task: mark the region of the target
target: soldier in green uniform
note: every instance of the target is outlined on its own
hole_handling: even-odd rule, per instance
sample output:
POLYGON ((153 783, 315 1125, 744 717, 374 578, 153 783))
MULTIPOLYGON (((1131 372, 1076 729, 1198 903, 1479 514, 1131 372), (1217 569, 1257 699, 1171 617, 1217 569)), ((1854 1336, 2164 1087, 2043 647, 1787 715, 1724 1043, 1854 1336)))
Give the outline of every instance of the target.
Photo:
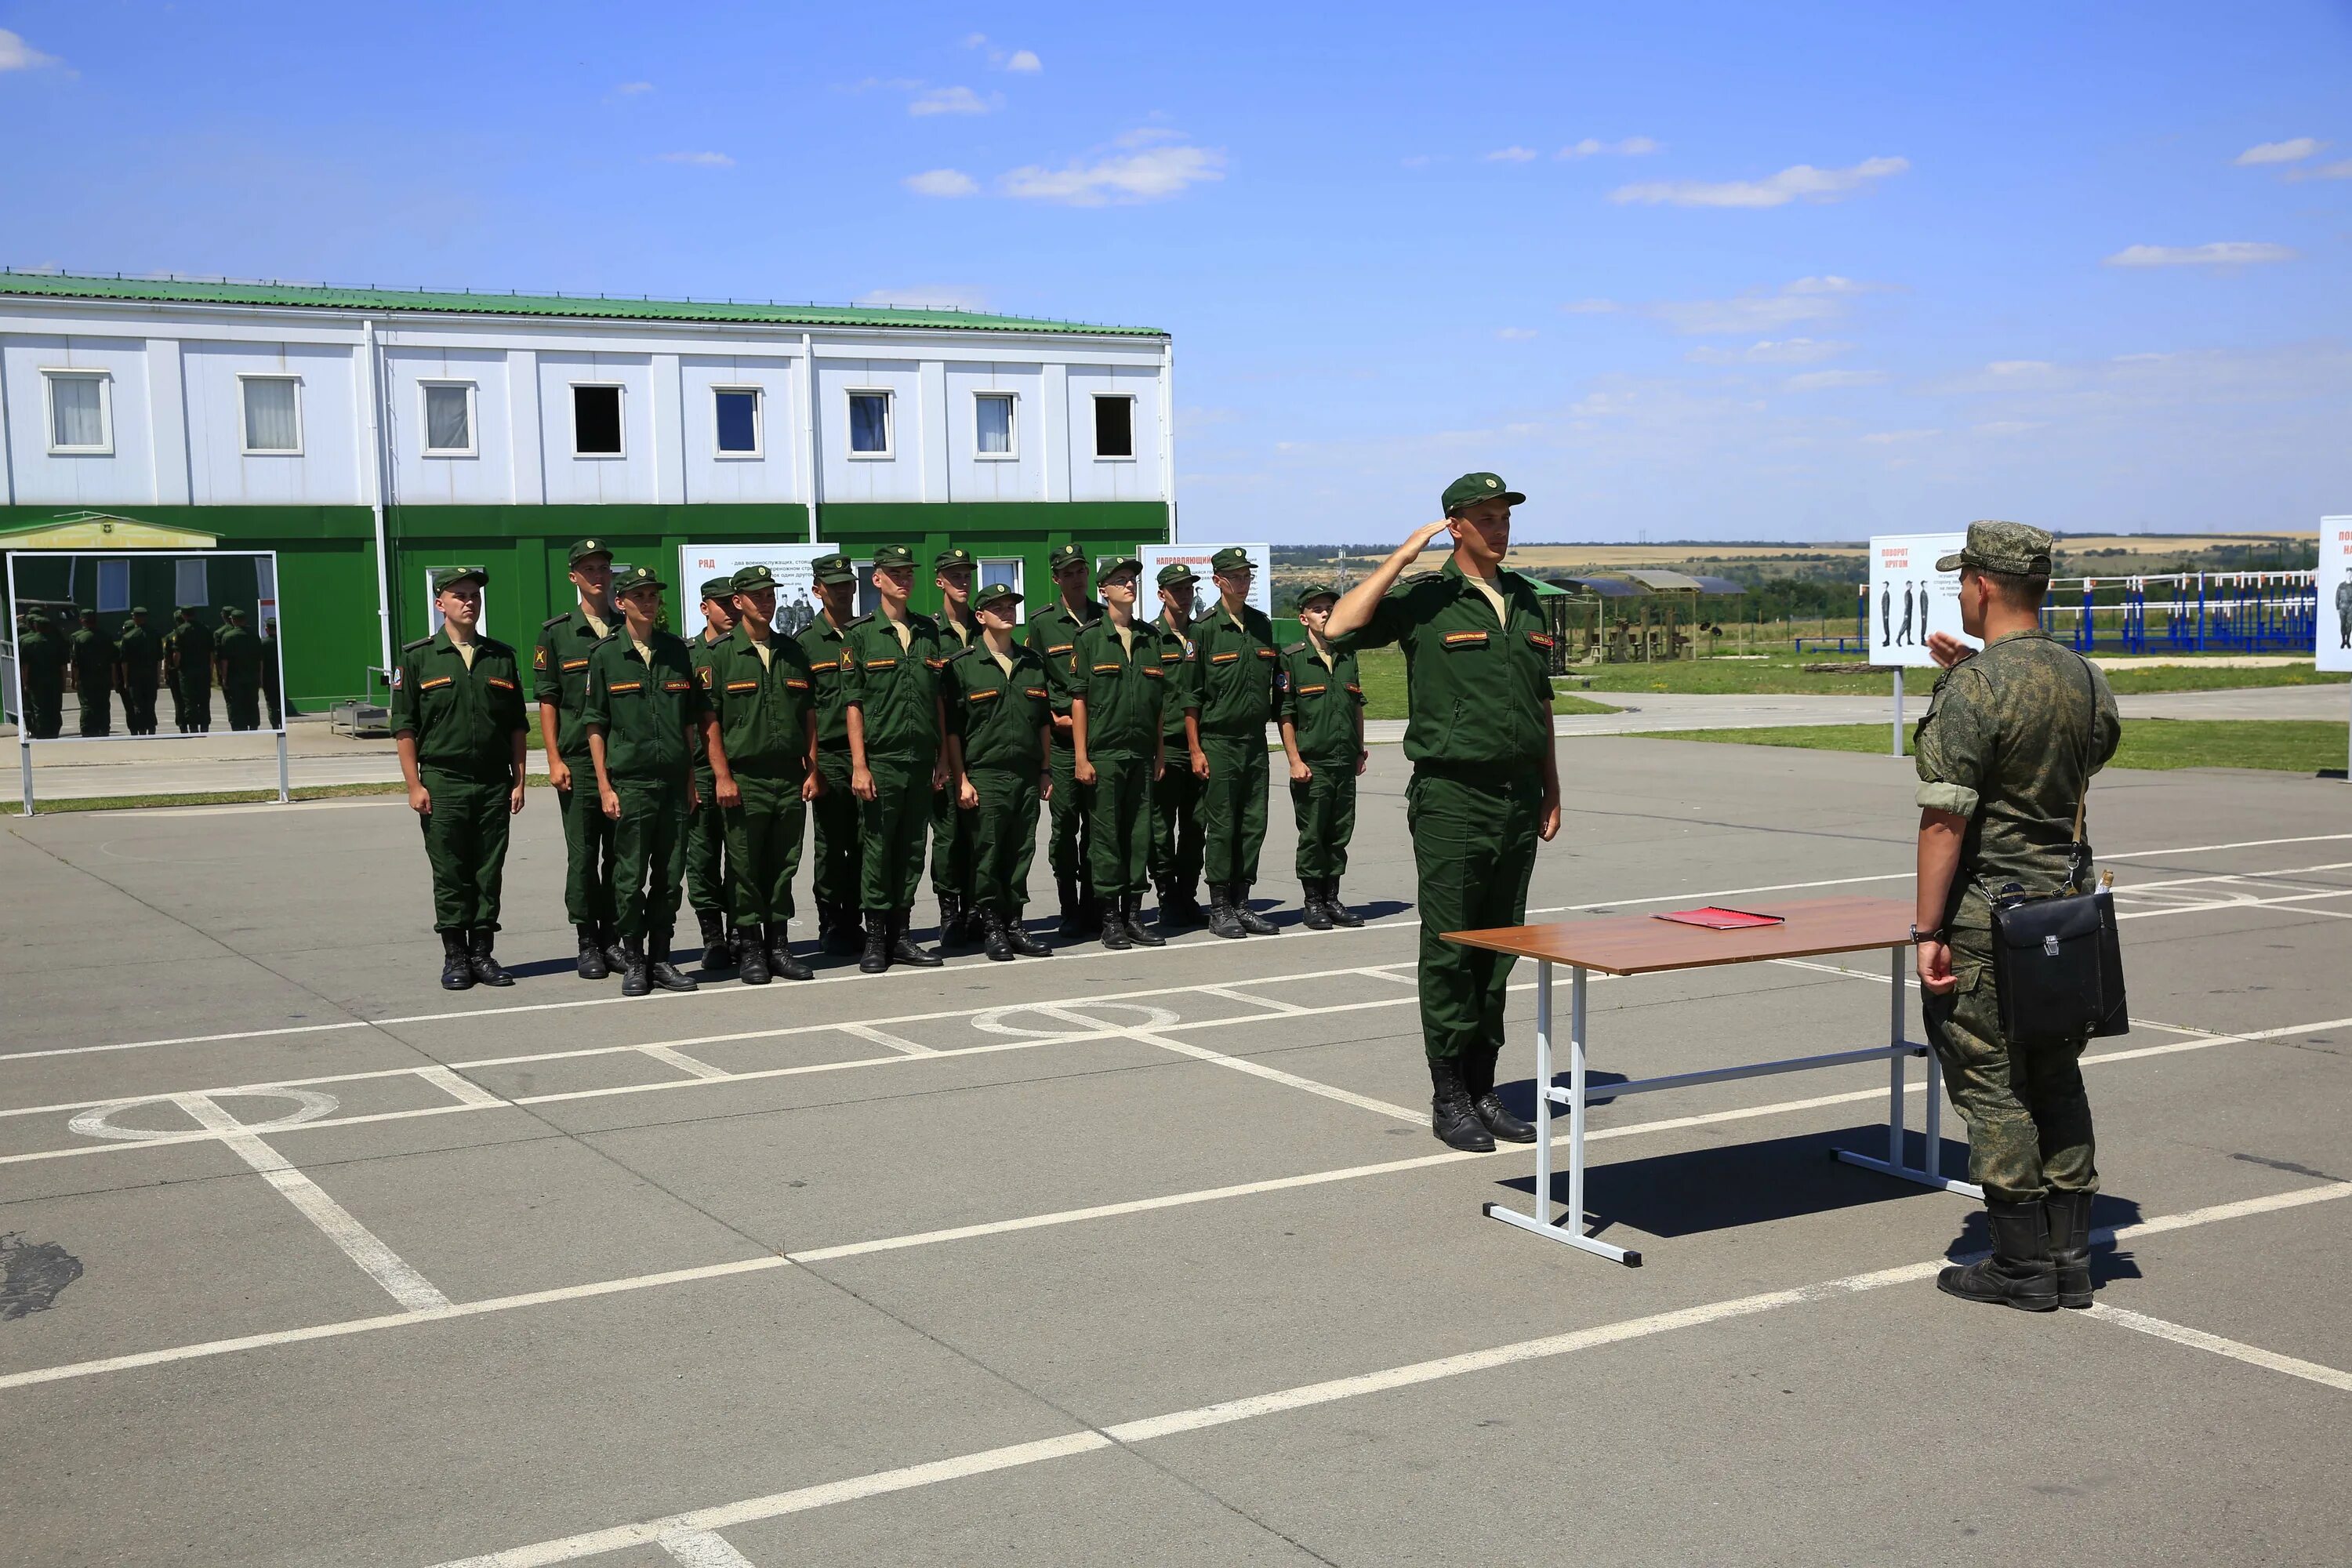
POLYGON ((419 816, 432 880, 435 925, 443 943, 442 986, 450 990, 513 984, 493 954, 511 818, 525 807, 528 733, 519 655, 511 646, 478 633, 486 574, 478 568, 447 568, 435 574, 432 588, 444 625, 433 636, 404 645, 391 679, 390 720, 412 808, 419 816))
MULTIPOLYGON (((1142 563, 1134 557, 1112 557, 1098 563, 1097 577, 1107 614, 1077 635, 1071 687, 1076 779, 1094 795, 1089 828, 1089 881, 1100 912, 1100 941, 1110 949, 1166 944, 1141 921, 1140 903, 1149 871, 1151 784, 1164 765, 1164 709, 1171 698, 1163 635, 1134 616, 1142 563)), ((1179 690, 1176 701, 1197 701, 1192 692, 1179 690)))
POLYGON ((943 960, 915 943, 909 931, 913 900, 921 877, 924 834, 929 819, 930 791, 939 785, 946 765, 939 674, 946 659, 936 622, 911 610, 912 553, 904 544, 877 546, 873 557, 873 580, 881 602, 880 610, 849 623, 842 648, 853 793, 858 797, 866 938, 860 970, 878 973, 896 962, 935 967, 943 960))
POLYGON ((721 809, 706 799, 703 814, 720 813, 725 838, 727 889, 734 929, 735 963, 745 984, 762 984, 777 973, 793 980, 812 979, 812 970, 791 952, 788 927, 793 910, 792 885, 800 860, 805 805, 823 787, 816 762, 817 721, 813 676, 798 643, 773 631, 777 589, 769 566, 755 564, 740 569, 728 582, 732 630, 705 658, 703 675, 739 797, 738 805, 721 809))
POLYGON ((1209 929, 1220 938, 1274 933, 1275 928, 1248 904, 1264 839, 1269 775, 1265 728, 1276 716, 1276 672, 1279 658, 1269 618, 1246 602, 1254 574, 1247 552, 1230 546, 1211 558, 1220 600, 1192 629, 1202 756, 1196 765, 1202 782, 1201 814, 1204 831, 1204 871, 1211 895, 1209 929))
MULTIPOLYGON (((705 970, 722 970, 733 963, 735 944, 726 926, 730 906, 724 827, 713 796, 715 782, 697 731, 695 738, 695 778, 699 804, 690 815, 687 834, 686 896, 698 921, 705 970)), ((706 626, 688 640, 689 656, 698 679, 710 688, 709 670, 717 651, 731 637, 735 624, 731 575, 705 579, 700 587, 700 610, 706 626)))
POLYGON ((204 625, 196 606, 182 606, 179 624, 173 628, 169 661, 175 681, 175 694, 184 716, 180 726, 185 732, 205 733, 210 730, 215 638, 211 629, 204 625))
MULTIPOLYGON (((1159 900, 1159 924, 1171 930, 1200 924, 1203 915, 1196 894, 1202 864, 1202 844, 1199 810, 1204 759, 1199 743, 1197 708, 1171 698, 1164 718, 1165 765, 1153 784, 1150 874, 1159 900)), ((1192 629, 1196 577, 1189 566, 1179 563, 1162 567, 1156 578, 1162 611, 1153 624, 1161 634, 1168 673, 1186 691, 1193 690, 1197 676, 1192 629)))
POLYGON ((156 701, 162 651, 157 634, 147 626, 148 608, 136 605, 117 643, 126 728, 133 735, 157 732, 156 701))
POLYGON ((2092 1117, 2078 1064, 2086 1039, 2025 1047, 2005 1037, 1993 959, 1992 910, 1996 902, 2088 891, 2091 859, 2086 836, 2079 858, 2073 852, 2091 774, 2112 756, 2120 738, 2119 714, 2104 676, 2086 660, 2040 629, 2040 611, 2051 571, 2052 536, 2017 522, 1972 522, 1962 552, 1937 563, 1938 571, 1958 570, 1961 626, 1986 645, 1978 652, 1945 632, 1930 634, 1929 651, 1947 667, 1916 736, 1919 831, 1914 938, 1925 1023, 1954 1104, 1969 1125, 1970 1180, 1984 1187, 1993 1244, 1990 1258, 1940 1271, 1939 1288, 1963 1299, 2036 1310, 2093 1305, 2087 1255, 2090 1206, 2097 1188, 2092 1117))
MULTIPOLYGON (((976 906, 973 861, 977 813, 960 806, 954 781, 948 777, 933 794, 931 806, 930 881, 940 906, 940 945, 971 938, 981 924, 976 906)), ((943 604, 938 621, 941 647, 950 655, 975 646, 981 635, 971 606, 975 564, 970 551, 950 547, 935 556, 935 584, 943 604)))
POLYGON ((857 916, 860 901, 859 799, 853 792, 847 727, 847 680, 842 658, 849 625, 855 617, 857 578, 845 553, 831 553, 814 558, 811 573, 820 609, 798 640, 815 683, 818 731, 818 767, 824 786, 809 804, 813 824, 813 898, 817 907, 819 944, 823 952, 837 955, 858 954, 864 944, 857 916))
POLYGON ((70 650, 65 638, 58 634, 53 619, 46 612, 36 610, 28 617, 26 634, 19 639, 17 649, 24 733, 28 739, 46 740, 58 738, 62 724, 62 702, 70 650))
POLYGON ((1526 499, 1488 472, 1459 478, 1444 491, 1444 519, 1419 530, 1333 607, 1324 629, 1333 642, 1350 637, 1357 648, 1400 646, 1408 668, 1409 720, 1402 751, 1414 768, 1405 798, 1418 874, 1420 1010, 1433 1086, 1433 1131, 1457 1151, 1491 1151, 1496 1138, 1531 1142, 1535 1130, 1504 1107, 1494 1090, 1511 957, 1444 942, 1444 932, 1522 924, 1537 846, 1558 833, 1560 811, 1548 664, 1552 640, 1532 584, 1501 565, 1509 545, 1511 508, 1526 499), (1442 533, 1452 537, 1453 554, 1441 570, 1397 579, 1442 533))
POLYGON ((1362 741, 1363 696, 1353 647, 1331 643, 1325 635, 1329 610, 1338 601, 1335 588, 1316 583, 1299 589, 1295 605, 1307 637, 1283 649, 1277 681, 1281 707, 1280 730, 1286 760, 1297 830, 1296 868, 1302 887, 1306 926, 1317 930, 1363 925, 1362 920, 1346 909, 1339 891, 1355 821, 1356 781, 1369 760, 1362 741))
POLYGON ((578 596, 576 606, 544 621, 533 652, 533 686, 542 745, 566 842, 566 910, 577 938, 576 972, 582 979, 604 979, 620 962, 613 881, 614 834, 596 795, 587 731, 583 720, 591 653, 613 631, 615 615, 611 603, 612 555, 605 542, 590 537, 569 546, 569 578, 578 596))
POLYGON ((1104 608, 1088 596, 1088 569, 1083 546, 1071 542, 1054 549, 1048 561, 1058 595, 1055 605, 1031 616, 1026 642, 1046 666, 1054 730, 1048 857, 1060 900, 1059 932, 1067 939, 1094 934, 1092 899, 1084 889, 1087 865, 1087 820, 1092 795, 1075 779, 1070 710, 1071 662, 1077 633, 1101 618, 1104 608))
POLYGON ((1041 797, 1051 795, 1052 711, 1045 662, 1034 650, 1013 640, 1022 596, 1006 583, 983 588, 972 604, 982 632, 980 644, 950 656, 942 675, 948 754, 960 805, 975 817, 973 860, 976 900, 984 932, 984 952, 992 961, 1052 954, 1053 950, 1031 937, 1022 923, 1041 797))
POLYGON ((265 627, 262 638, 263 655, 259 668, 261 692, 265 702, 269 727, 274 730, 283 729, 280 649, 278 639, 278 620, 273 616, 265 627))
POLYGON ((213 650, 230 730, 248 731, 260 729, 261 668, 267 652, 264 643, 245 625, 245 611, 233 605, 224 612, 228 621, 213 650))
POLYGON ((105 737, 111 731, 111 695, 118 664, 114 640, 100 627, 97 611, 84 608, 79 614, 79 626, 68 640, 68 675, 79 703, 79 734, 84 738, 105 737))
POLYGON ((670 947, 684 875, 686 823, 696 803, 691 732, 699 730, 714 777, 716 801, 725 809, 740 804, 709 699, 682 639, 658 626, 666 586, 649 568, 638 566, 616 579, 613 587, 624 624, 592 649, 582 713, 602 809, 614 826, 614 890, 623 957, 624 995, 645 995, 655 984, 674 992, 698 989, 671 962, 670 947))

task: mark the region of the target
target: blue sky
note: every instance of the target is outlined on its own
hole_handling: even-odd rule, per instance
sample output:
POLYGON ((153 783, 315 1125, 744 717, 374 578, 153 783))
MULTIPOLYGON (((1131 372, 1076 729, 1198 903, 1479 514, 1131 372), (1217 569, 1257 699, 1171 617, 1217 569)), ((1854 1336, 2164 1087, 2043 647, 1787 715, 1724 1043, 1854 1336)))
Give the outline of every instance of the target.
POLYGON ((1166 327, 1177 339, 1180 501, 1192 536, 1377 541, 1428 520, 1452 476, 1491 468, 1530 494, 1522 539, 1832 539, 2011 516, 2073 531, 2305 529, 2352 500, 2352 7, 2326 4, 1910 6, 1091 6, 185 5, 0 2, 0 256, 12 266, 386 283, 947 304, 1166 327))

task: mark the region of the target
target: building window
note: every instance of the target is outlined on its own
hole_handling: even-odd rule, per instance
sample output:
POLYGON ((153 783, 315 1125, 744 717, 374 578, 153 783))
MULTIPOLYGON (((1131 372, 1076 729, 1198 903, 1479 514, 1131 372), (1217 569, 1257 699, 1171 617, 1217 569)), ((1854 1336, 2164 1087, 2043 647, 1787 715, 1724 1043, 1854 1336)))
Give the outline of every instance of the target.
POLYGON ((49 450, 58 453, 106 454, 111 451, 110 378, 106 373, 57 370, 42 372, 47 384, 50 430, 49 450))
POLYGON ((175 605, 206 606, 209 603, 207 563, 204 559, 183 558, 173 561, 175 605))
POLYGON ((241 375, 245 453, 249 454, 299 454, 301 447, 297 377, 276 375, 241 375))
MULTIPOLYGON (((1002 583, 1009 584, 1016 594, 1024 593, 1024 561, 1017 558, 982 558, 978 560, 973 594, 975 598, 982 589, 1002 583)), ((1026 618, 1016 614, 1016 619, 1026 618)))
POLYGON ((852 457, 886 458, 892 455, 891 394, 887 391, 853 391, 848 394, 850 431, 849 450, 852 457))
POLYGON ((125 612, 131 608, 131 563, 126 560, 101 560, 97 563, 98 577, 96 608, 101 613, 125 612))
POLYGON ((716 449, 719 457, 756 458, 761 454, 761 394, 758 388, 714 388, 716 449))
POLYGON ((1133 419, 1134 398, 1130 395, 1096 395, 1093 400, 1095 418, 1095 454, 1097 458, 1129 459, 1134 457, 1133 419))
POLYGON ((471 456, 476 453, 473 410, 474 384, 470 383, 425 383, 423 388, 425 434, 424 450, 427 456, 471 456))
POLYGON ((622 410, 623 386, 611 384, 573 384, 574 455, 581 458, 624 457, 622 410))
POLYGON ((976 395, 976 450, 979 457, 990 458, 1011 458, 1015 457, 1014 395, 1010 394, 982 393, 976 395))

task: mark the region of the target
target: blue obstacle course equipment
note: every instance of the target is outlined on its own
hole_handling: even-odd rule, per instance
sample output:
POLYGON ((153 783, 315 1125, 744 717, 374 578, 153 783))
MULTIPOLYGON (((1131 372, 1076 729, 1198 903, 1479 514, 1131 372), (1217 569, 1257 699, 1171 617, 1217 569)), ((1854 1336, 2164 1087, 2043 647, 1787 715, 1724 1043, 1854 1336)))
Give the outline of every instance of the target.
POLYGON ((2271 571, 2053 581, 2042 612, 2042 629, 2086 653, 2100 649, 2130 654, 2180 652, 2296 653, 2312 648, 2318 610, 2316 573, 2308 571, 2271 571))

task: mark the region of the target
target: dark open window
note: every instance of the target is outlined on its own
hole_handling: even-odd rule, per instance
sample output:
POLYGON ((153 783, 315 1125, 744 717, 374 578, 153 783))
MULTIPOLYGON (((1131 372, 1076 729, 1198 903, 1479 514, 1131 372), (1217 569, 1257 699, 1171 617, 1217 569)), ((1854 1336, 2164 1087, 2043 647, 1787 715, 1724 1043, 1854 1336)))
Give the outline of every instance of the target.
POLYGON ((621 415, 622 387, 615 385, 580 385, 572 388, 575 431, 575 454, 582 457, 619 456, 624 453, 621 415))
POLYGON ((1133 415, 1134 398, 1124 395, 1098 395, 1094 398, 1096 435, 1095 453, 1097 458, 1129 458, 1134 457, 1133 415))

